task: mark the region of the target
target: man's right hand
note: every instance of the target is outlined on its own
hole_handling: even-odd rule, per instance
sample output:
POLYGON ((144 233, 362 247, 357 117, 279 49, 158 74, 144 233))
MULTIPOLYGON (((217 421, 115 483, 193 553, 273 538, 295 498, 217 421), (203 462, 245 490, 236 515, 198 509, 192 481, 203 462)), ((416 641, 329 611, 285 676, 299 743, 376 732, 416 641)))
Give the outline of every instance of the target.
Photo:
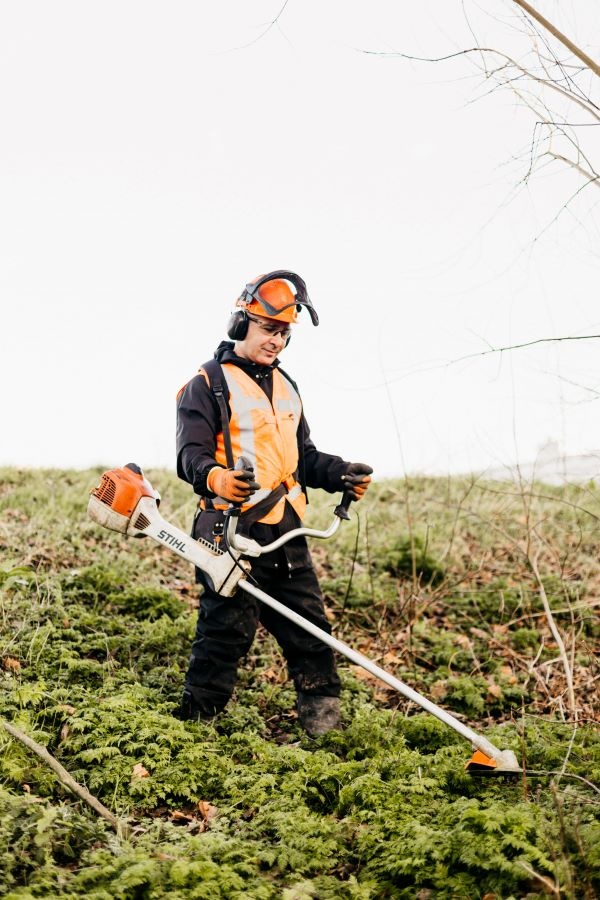
POLYGON ((226 500, 233 503, 244 503, 260 486, 254 479, 254 472, 249 469, 224 469, 220 467, 214 467, 209 473, 207 479, 207 485, 212 492, 226 500))
POLYGON ((345 474, 341 476, 345 489, 354 501, 359 501, 367 490, 371 480, 370 476, 374 471, 369 465, 361 463, 351 463, 348 466, 345 474))

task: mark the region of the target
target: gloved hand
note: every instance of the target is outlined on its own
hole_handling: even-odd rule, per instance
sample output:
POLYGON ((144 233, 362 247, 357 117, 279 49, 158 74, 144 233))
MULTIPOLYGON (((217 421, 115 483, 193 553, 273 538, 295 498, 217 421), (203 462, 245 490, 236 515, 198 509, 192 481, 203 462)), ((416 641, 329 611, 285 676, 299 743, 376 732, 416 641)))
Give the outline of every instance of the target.
POLYGON ((371 480, 370 476, 374 470, 369 466, 362 463, 351 463, 348 467, 345 474, 341 476, 344 486, 344 490, 349 493, 354 501, 359 501, 367 490, 371 480))
POLYGON ((254 479, 254 471, 250 469, 224 469, 220 467, 213 467, 207 477, 207 485, 213 493, 233 503, 244 503, 260 486, 254 479))

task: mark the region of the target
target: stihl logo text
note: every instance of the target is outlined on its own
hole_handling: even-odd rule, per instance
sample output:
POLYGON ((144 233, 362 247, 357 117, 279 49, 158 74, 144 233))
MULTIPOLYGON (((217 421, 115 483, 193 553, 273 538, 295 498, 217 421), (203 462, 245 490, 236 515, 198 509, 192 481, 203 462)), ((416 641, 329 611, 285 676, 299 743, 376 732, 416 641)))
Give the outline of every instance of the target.
POLYGON ((167 544, 182 552, 186 551, 185 550, 185 545, 184 541, 178 539, 173 535, 164 530, 161 530, 158 535, 158 538, 163 541, 167 544))

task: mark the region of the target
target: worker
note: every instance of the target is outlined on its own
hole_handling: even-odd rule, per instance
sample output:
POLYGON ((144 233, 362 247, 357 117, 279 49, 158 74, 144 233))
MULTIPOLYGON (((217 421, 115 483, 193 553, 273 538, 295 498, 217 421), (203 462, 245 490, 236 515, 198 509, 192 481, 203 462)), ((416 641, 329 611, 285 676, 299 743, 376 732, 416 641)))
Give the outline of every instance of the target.
MULTIPOLYGON (((321 488, 331 493, 346 490, 354 500, 360 500, 370 484, 372 467, 318 451, 312 441, 297 386, 279 366, 279 356, 288 344, 299 313, 308 313, 315 326, 319 321, 302 279, 293 272, 279 270, 260 277, 244 288, 226 328, 230 341, 221 341, 213 357, 177 395, 177 470, 179 477, 191 484, 200 499, 192 534, 218 544, 224 540, 224 511, 233 504, 241 505, 238 531, 263 545, 300 526, 307 502, 307 488, 321 488)), ((259 621, 281 645, 296 692, 299 725, 314 738, 340 726, 340 682, 331 648, 241 590, 231 598, 219 597, 197 569, 196 578, 203 585, 197 627, 186 678, 181 711, 183 719, 210 718, 224 709, 234 690, 239 660, 250 650, 259 621)), ((325 614, 323 598, 305 538, 295 537, 279 549, 252 560, 251 577, 260 588, 326 632, 332 632, 325 614)))

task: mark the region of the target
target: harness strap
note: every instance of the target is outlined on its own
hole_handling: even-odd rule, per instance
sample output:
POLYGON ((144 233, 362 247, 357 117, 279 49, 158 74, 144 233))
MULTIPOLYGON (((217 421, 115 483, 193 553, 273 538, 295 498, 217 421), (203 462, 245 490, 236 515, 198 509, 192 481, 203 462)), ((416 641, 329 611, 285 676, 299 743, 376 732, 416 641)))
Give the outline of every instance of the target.
POLYGON ((264 516, 268 514, 271 510, 288 492, 286 485, 282 483, 271 491, 269 495, 265 497, 252 506, 247 510, 241 513, 240 522, 245 531, 264 516))
POLYGON ((235 464, 231 441, 231 436, 229 424, 229 418, 223 385, 223 374, 221 366, 217 360, 213 359, 204 365, 202 367, 209 377, 211 389, 216 399, 220 409, 222 430, 225 448, 226 461, 229 468, 233 468, 235 464))
MULTIPOLYGON (((297 479, 305 496, 307 505, 309 502, 307 486, 306 467, 306 463, 304 450, 305 440, 305 420, 302 413, 297 431, 298 461, 297 479)), ((298 386, 288 373, 279 366, 278 371, 293 387, 300 397, 300 392, 298 386)))

